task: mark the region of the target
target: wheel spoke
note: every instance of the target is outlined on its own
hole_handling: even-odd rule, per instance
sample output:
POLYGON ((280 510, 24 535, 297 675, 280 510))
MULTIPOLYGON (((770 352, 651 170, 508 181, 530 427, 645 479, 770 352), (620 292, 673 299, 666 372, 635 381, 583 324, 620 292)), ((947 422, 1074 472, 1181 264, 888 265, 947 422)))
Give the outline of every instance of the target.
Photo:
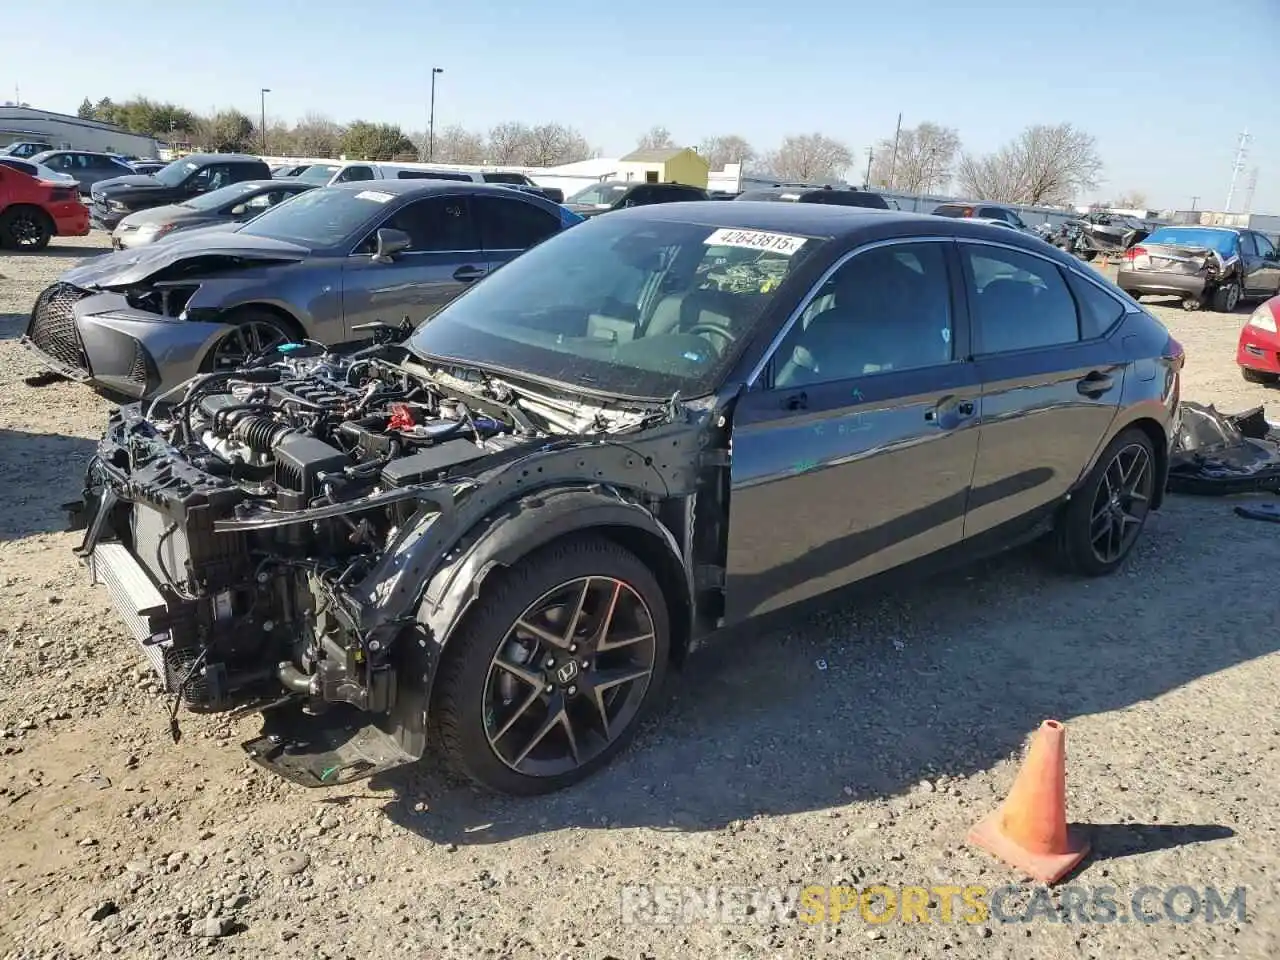
POLYGON ((494 659, 494 666, 506 672, 527 684, 539 690, 543 687, 543 680, 540 675, 501 657, 494 659))
POLYGON ((647 677, 652 671, 647 667, 627 667, 597 671, 592 681, 593 685, 597 691, 606 691, 623 684, 647 677))
POLYGON ((541 685, 532 689, 526 698, 507 720, 499 731, 492 736, 491 740, 496 745, 525 714, 541 696, 541 685))
POLYGON ((610 641, 602 640, 596 649, 599 651, 613 650, 653 640, 655 635, 652 631, 636 635, 628 636, 618 640, 614 640, 610 641))
POLYGON ((580 593, 573 613, 563 638, 563 645, 566 649, 573 641, 580 623, 593 580, 589 577, 584 580, 582 589, 580 593))
POLYGON ((561 725, 564 714, 564 706, 561 702, 554 711, 549 711, 543 722, 534 733, 524 748, 513 761, 513 766, 517 768, 527 759, 529 755, 556 727, 561 725))
POLYGON ((538 625, 531 622, 526 618, 516 620, 515 628, 523 631, 546 643, 559 649, 567 649, 567 644, 562 637, 538 625))

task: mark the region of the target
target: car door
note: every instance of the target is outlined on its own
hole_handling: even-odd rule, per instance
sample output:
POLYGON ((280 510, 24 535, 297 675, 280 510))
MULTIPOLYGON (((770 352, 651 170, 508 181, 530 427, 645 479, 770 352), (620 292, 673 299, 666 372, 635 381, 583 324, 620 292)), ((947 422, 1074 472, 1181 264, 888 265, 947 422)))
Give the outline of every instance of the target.
POLYGON ((1013 535, 1020 522, 1030 524, 1068 492, 1103 443, 1118 409, 1126 369, 1117 346, 1103 336, 1125 312, 1125 305, 1092 281, 1068 274, 1055 261, 1019 248, 974 240, 959 244, 973 329, 973 348, 983 386, 981 440, 965 528, 966 539, 1001 529, 1013 535))
POLYGON ((412 201, 400 207, 371 229, 347 259, 343 272, 343 312, 348 332, 356 325, 377 321, 398 323, 407 315, 415 325, 427 319, 487 271, 487 261, 482 250, 468 196, 438 195, 412 201), (402 231, 410 236, 410 247, 396 254, 391 263, 377 263, 372 258, 376 242, 376 230, 383 227, 402 231))
POLYGON ((733 415, 726 615, 731 622, 784 607, 953 546, 961 540, 978 444, 981 382, 968 354, 963 302, 958 299, 953 245, 947 240, 905 240, 873 245, 846 256, 812 294, 766 364, 762 378, 739 401, 733 415))
POLYGON ((540 206, 522 199, 517 195, 506 197, 479 195, 470 199, 486 260, 486 272, 490 272, 560 230, 561 225, 559 216, 540 206))
POLYGON ((1260 262, 1255 285, 1250 292, 1251 297, 1268 298, 1280 292, 1280 253, 1269 238, 1259 233, 1254 233, 1253 237, 1257 248, 1260 262))

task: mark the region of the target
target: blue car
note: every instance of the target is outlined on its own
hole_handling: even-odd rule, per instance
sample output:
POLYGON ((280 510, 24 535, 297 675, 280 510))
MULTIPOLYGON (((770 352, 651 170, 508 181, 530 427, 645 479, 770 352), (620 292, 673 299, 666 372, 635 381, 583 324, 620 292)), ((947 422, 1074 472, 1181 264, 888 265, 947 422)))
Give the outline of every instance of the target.
POLYGON ((55 373, 132 397, 145 397, 166 391, 201 372, 234 368, 281 343, 307 339, 333 346, 368 339, 367 323, 422 322, 481 278, 544 239, 582 219, 545 197, 495 185, 416 179, 350 183, 312 190, 271 208, 250 221, 198 229, 159 244, 102 256, 70 271, 39 295, 21 342, 55 373))

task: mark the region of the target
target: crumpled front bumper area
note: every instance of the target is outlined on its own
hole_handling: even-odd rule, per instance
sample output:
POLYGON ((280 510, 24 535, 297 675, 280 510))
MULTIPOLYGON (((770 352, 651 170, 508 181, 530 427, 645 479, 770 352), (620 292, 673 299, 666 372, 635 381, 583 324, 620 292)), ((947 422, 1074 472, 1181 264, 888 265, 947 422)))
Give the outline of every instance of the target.
POLYGON ((44 290, 37 300, 20 343, 47 367, 60 375, 79 382, 95 382, 132 397, 145 396, 159 385, 160 377, 155 360, 141 340, 104 322, 99 322, 84 307, 106 297, 122 299, 109 294, 99 294, 59 281, 44 290))
POLYGON ((1263 407, 1259 407, 1234 415, 1226 415, 1211 407, 1183 400, 1181 404, 1181 423, 1171 457, 1167 490, 1176 493, 1216 496, 1263 492, 1280 492, 1280 432, 1265 419, 1263 407))

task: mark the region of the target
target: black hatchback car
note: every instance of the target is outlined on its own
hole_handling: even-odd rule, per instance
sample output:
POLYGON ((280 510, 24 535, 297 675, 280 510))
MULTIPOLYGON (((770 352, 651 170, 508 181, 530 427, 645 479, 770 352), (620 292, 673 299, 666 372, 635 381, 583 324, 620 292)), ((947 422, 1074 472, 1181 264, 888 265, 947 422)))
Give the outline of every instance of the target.
POLYGON ((94 225, 112 231, 121 220, 130 213, 163 205, 179 203, 192 197, 242 181, 271 179, 270 167, 258 157, 236 154, 194 154, 173 161, 153 175, 133 174, 100 181, 94 185, 91 194, 90 216, 94 225))
POLYGON ((89 530, 81 549, 117 604, 171 689, 208 709, 272 702, 263 734, 244 745, 256 762, 301 783, 323 787, 413 761, 433 742, 456 769, 496 791, 533 794, 566 786, 608 763, 657 703, 664 673, 713 633, 894 570, 927 569, 1047 534, 1065 567, 1095 577, 1118 569, 1163 499, 1183 351, 1150 313, 1079 261, 1033 238, 977 222, 809 204, 698 202, 639 207, 592 219, 546 238, 449 303, 407 338, 342 359, 299 345, 279 358, 190 385, 173 411, 132 406, 114 414, 73 515, 89 530))

